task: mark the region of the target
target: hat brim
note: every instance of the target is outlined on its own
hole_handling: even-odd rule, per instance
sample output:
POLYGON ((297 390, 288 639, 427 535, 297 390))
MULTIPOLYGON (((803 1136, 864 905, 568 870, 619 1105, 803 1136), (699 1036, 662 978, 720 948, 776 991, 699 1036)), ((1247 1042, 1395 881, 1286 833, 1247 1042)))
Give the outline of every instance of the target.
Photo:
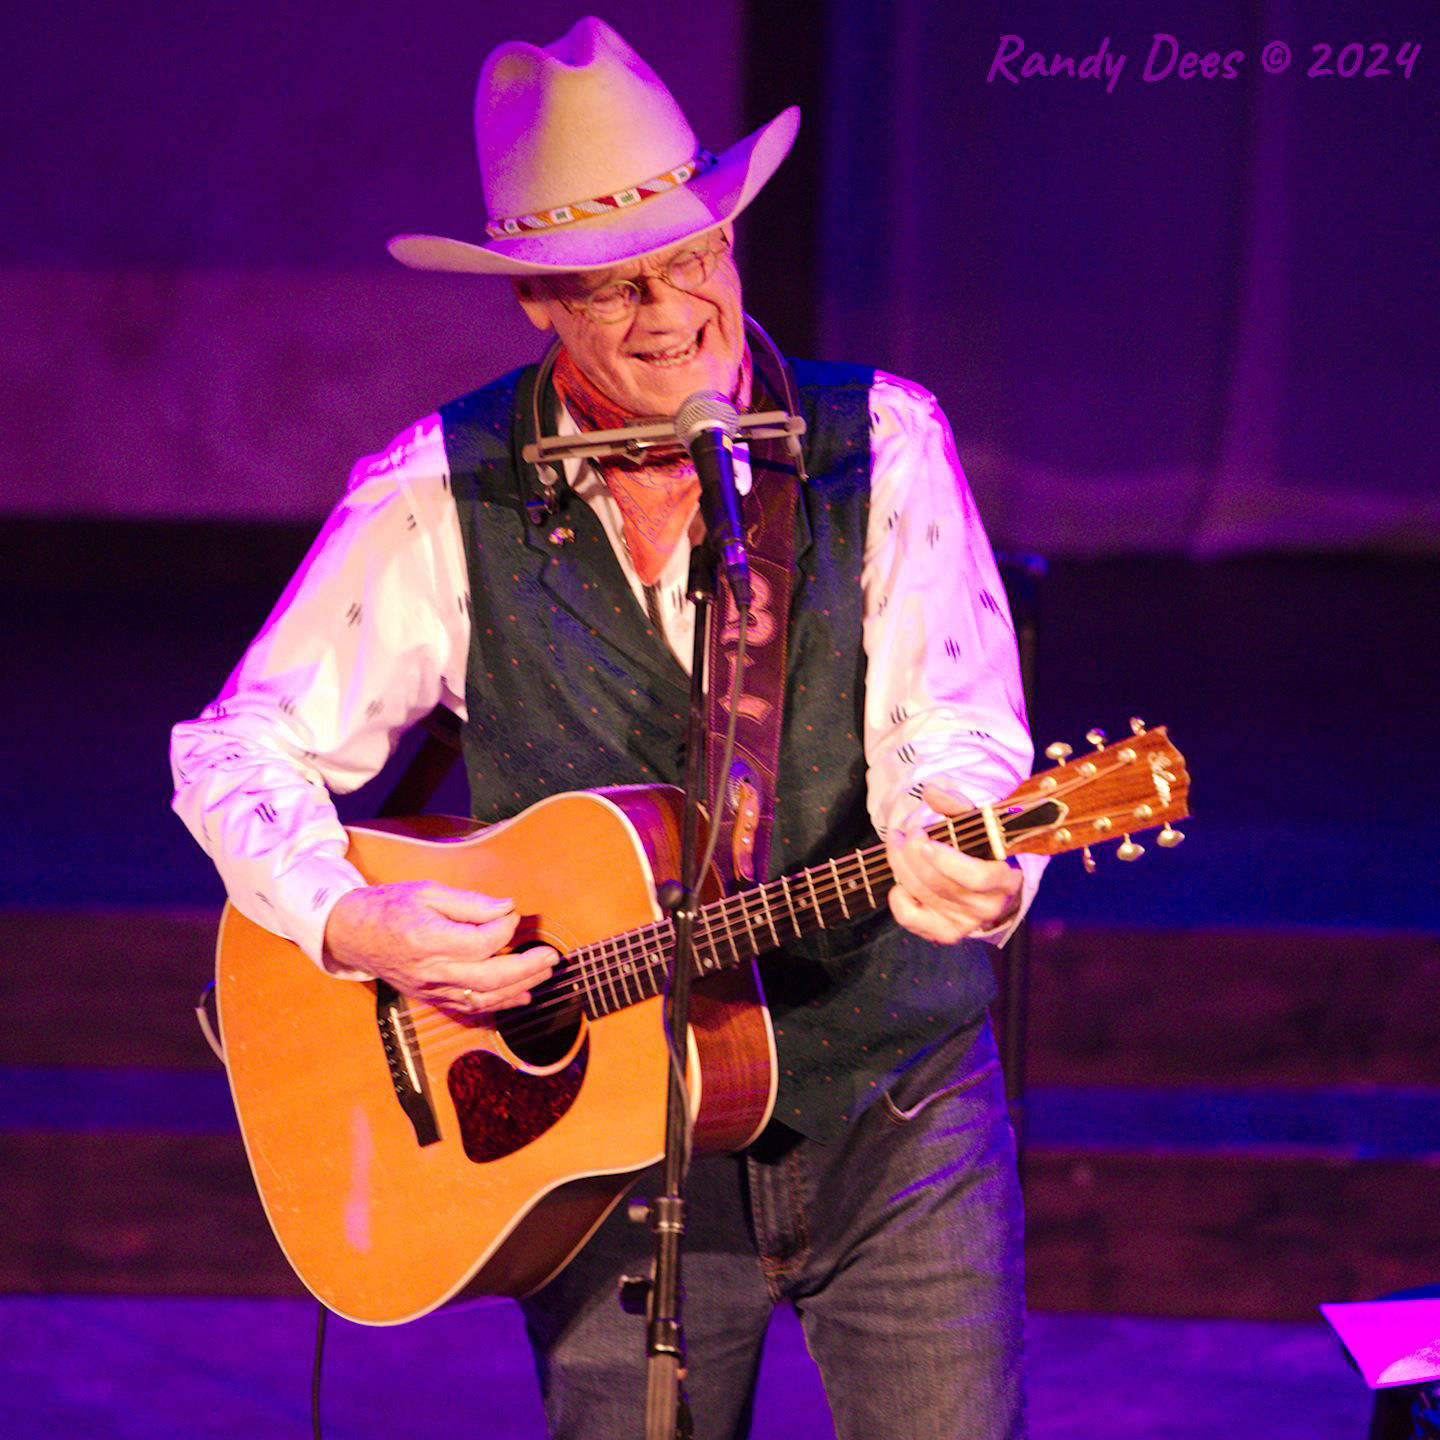
POLYGON ((798 133, 800 111, 794 105, 720 155, 715 166, 690 182, 626 209, 529 234, 496 239, 482 245, 433 235, 399 235, 388 241, 390 255, 411 268, 449 272, 516 275, 603 268, 648 256, 733 219, 749 205, 788 154, 798 133))

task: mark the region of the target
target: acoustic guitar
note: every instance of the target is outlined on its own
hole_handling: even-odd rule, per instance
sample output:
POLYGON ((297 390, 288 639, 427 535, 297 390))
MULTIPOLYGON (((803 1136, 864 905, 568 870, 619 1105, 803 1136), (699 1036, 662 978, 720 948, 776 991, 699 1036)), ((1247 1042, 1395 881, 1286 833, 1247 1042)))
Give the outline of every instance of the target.
MULTIPOLYGON (((666 786, 640 786, 556 795, 493 827, 439 817, 352 827, 349 857, 371 883, 427 879, 513 898, 523 918, 513 945, 549 943, 565 958, 526 1006, 464 1024, 379 982, 344 981, 324 974, 295 947, 226 907, 216 957, 219 1012, 231 1088, 256 1186, 280 1246, 301 1279, 328 1308, 359 1323, 397 1324, 461 1299, 529 1293, 561 1270, 643 1169, 661 1158, 669 1052, 661 1013, 672 928, 655 891, 679 872, 680 793, 666 786)), ((884 905, 894 881, 883 846, 873 846, 725 897, 712 876, 698 909, 692 1021, 685 1045, 696 1152, 743 1148, 766 1126, 775 1096, 775 1041, 754 965, 757 955, 817 929, 858 919, 884 905)), ((1133 723, 1133 736, 1095 750, 1029 778, 1005 800, 929 826, 931 838, 982 858, 1078 850, 1120 838, 1120 859, 1136 859, 1143 848, 1130 835, 1158 826, 1161 847, 1182 839, 1171 823, 1187 816, 1188 773, 1165 731, 1133 723)))

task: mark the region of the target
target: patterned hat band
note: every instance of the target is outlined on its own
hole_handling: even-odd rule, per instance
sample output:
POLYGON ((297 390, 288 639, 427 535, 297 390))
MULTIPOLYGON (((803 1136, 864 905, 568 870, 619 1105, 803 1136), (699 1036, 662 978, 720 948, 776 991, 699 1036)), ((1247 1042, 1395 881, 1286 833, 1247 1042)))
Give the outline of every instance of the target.
POLYGON ((716 156, 701 148, 690 161, 662 174, 621 191, 531 214, 487 222, 486 229, 490 236, 498 239, 562 226, 595 216, 633 207, 656 195, 678 188, 716 165, 716 156))

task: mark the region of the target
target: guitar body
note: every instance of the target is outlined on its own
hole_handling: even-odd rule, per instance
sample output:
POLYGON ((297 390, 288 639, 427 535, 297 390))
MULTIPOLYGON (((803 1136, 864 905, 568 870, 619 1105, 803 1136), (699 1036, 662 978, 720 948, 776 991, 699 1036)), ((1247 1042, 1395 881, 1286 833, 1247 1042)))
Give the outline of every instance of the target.
MULTIPOLYGON (((522 918, 513 944, 549 943, 565 958, 528 1004, 483 1022, 461 1023, 382 984, 327 977, 294 947, 227 907, 219 938, 217 990, 227 1066, 253 1175, 276 1236, 299 1277, 331 1309, 360 1323, 397 1324, 459 1299, 530 1293, 562 1269, 641 1172, 662 1156, 669 1058, 661 1020, 668 931, 656 902, 656 883, 680 874, 680 793, 671 787, 645 786, 557 795, 490 829, 435 817, 351 829, 350 859, 372 883, 430 880, 513 899, 522 918)), ((880 909, 896 879, 879 843, 724 897, 712 872, 696 915, 696 968, 686 1067, 697 1152, 742 1148, 760 1133, 774 1107, 775 1043, 753 957, 801 935, 880 909)), ((1168 850, 1185 838, 1170 823, 1186 816, 1190 775, 1163 727, 1148 731, 1137 718, 1130 736, 1107 749, 1094 731, 1089 754, 1027 779, 1003 801, 941 819, 925 830, 932 840, 981 858, 1085 849, 1119 838, 1122 861, 1143 853, 1130 834, 1163 825, 1154 843, 1168 850)))
MULTIPOLYGON (((662 1156, 668 1071, 660 998, 644 999, 596 1019, 553 1005, 548 1027, 534 1004, 497 1016, 497 1025, 459 1022, 373 982, 340 981, 321 972, 295 947, 226 907, 216 959, 219 1010, 232 1091, 255 1181, 278 1242, 303 1282, 332 1310, 360 1323, 397 1324, 445 1304, 486 1295, 523 1295, 545 1283, 574 1255, 639 1173, 662 1156)), ((433 819, 353 828, 349 857, 372 884, 425 879, 514 899, 523 919, 515 944, 549 943, 563 954, 659 920, 655 884, 679 874, 679 796, 666 786, 555 795, 494 828, 433 819)), ((752 962, 696 982, 687 1066, 698 1152, 743 1148, 768 1121, 775 1094, 774 1040, 752 962)))

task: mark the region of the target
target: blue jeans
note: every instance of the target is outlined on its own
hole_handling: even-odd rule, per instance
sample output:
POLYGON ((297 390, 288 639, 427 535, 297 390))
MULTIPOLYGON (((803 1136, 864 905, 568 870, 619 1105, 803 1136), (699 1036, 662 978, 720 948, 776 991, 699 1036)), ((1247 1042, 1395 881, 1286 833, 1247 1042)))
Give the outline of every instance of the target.
MULTIPOLYGON (((1012 1440, 1024 1436, 1022 1210, 1003 1082, 988 1021, 936 1046, 828 1146, 774 1126, 745 1154, 700 1157, 690 1171, 683 1267, 689 1393, 698 1440, 747 1436, 765 1328, 776 1303, 793 1303, 821 1373, 840 1440, 881 1440, 887 1436, 1012 1440)), ((523 1303, 551 1430, 561 1440, 634 1440, 644 1432, 644 1321, 619 1311, 618 1277, 649 1270, 649 1229, 629 1221, 621 1206, 559 1277, 523 1303)), ((659 1170, 642 1176, 637 1193, 655 1193, 659 1170)))

